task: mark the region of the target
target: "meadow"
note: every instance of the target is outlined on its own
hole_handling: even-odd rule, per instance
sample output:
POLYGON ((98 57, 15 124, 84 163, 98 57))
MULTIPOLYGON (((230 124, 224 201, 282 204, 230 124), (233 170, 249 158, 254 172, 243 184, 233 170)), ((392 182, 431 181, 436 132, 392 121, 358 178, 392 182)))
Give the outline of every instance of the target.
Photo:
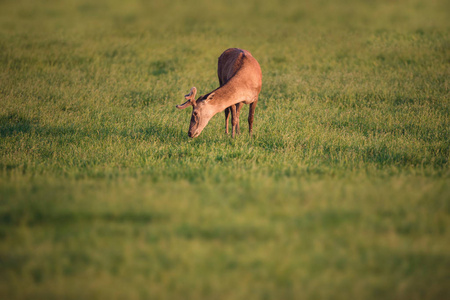
POLYGON ((224 1, 64 0, 1 0, 0 9, 0 299, 450 299, 450 38, 449 3, 445 0, 358 1, 354 0, 324 1, 224 1), (252 138, 248 137, 247 105, 241 111, 241 134, 234 139, 224 133, 224 114, 216 115, 197 139, 187 138, 191 110, 176 110, 193 85, 200 96, 218 87, 217 57, 230 46, 249 50, 262 66, 263 86, 256 111, 252 138))

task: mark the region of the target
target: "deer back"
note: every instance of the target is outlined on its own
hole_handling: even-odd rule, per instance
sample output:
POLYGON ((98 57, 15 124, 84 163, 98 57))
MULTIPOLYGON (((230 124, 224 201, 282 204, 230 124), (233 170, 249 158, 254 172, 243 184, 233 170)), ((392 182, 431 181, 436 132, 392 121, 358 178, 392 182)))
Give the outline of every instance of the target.
POLYGON ((235 77, 239 77, 239 80, 233 80, 235 84, 244 88, 255 88, 259 94, 261 87, 262 76, 260 67, 258 63, 248 51, 236 48, 231 48, 224 51, 218 60, 218 74, 220 85, 221 86, 226 84, 235 77))

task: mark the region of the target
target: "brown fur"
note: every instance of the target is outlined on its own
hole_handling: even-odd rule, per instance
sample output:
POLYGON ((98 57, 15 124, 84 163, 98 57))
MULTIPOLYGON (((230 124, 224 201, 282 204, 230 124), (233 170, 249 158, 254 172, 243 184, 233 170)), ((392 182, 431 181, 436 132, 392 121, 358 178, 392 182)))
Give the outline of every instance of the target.
POLYGON ((220 87, 210 93, 200 97, 196 100, 194 100, 196 89, 192 88, 191 93, 185 96, 188 101, 176 107, 182 109, 192 105, 193 111, 188 136, 193 137, 198 136, 209 121, 216 113, 225 110, 225 119, 226 123, 225 130, 228 134, 228 120, 230 112, 232 116, 232 136, 239 132, 239 117, 240 111, 244 103, 250 105, 249 115, 248 119, 250 136, 252 133, 252 129, 255 110, 262 83, 262 75, 260 67, 257 61, 248 51, 235 48, 230 48, 223 52, 218 61, 218 75, 220 87))

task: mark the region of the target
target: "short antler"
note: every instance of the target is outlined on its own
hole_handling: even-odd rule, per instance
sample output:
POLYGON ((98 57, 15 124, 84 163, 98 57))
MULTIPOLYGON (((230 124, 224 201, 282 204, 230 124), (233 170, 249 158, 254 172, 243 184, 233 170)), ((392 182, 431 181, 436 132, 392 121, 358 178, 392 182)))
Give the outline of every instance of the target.
POLYGON ((185 95, 185 99, 193 101, 195 98, 196 93, 197 91, 196 87, 192 87, 189 94, 185 95))
POLYGON ((194 87, 192 87, 189 94, 185 95, 186 102, 180 105, 175 106, 179 109, 183 109, 191 105, 194 106, 196 105, 195 94, 196 96, 197 89, 194 87))

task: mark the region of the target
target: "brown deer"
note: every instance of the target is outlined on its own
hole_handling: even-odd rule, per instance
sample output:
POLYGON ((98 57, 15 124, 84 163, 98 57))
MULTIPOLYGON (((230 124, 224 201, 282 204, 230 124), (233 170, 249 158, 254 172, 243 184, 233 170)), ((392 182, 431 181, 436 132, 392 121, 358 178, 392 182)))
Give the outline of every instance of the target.
POLYGON ((220 87, 209 93, 201 96, 195 101, 196 88, 192 87, 190 93, 185 96, 186 102, 175 107, 182 109, 193 106, 188 136, 192 138, 199 136, 202 131, 212 117, 217 113, 225 110, 225 132, 228 133, 228 123, 230 111, 232 118, 232 137, 239 133, 239 119, 240 111, 244 103, 250 104, 248 120, 249 126, 249 134, 252 135, 252 130, 255 110, 262 83, 262 75, 259 63, 248 51, 236 48, 231 48, 224 51, 218 59, 218 75, 220 87))

